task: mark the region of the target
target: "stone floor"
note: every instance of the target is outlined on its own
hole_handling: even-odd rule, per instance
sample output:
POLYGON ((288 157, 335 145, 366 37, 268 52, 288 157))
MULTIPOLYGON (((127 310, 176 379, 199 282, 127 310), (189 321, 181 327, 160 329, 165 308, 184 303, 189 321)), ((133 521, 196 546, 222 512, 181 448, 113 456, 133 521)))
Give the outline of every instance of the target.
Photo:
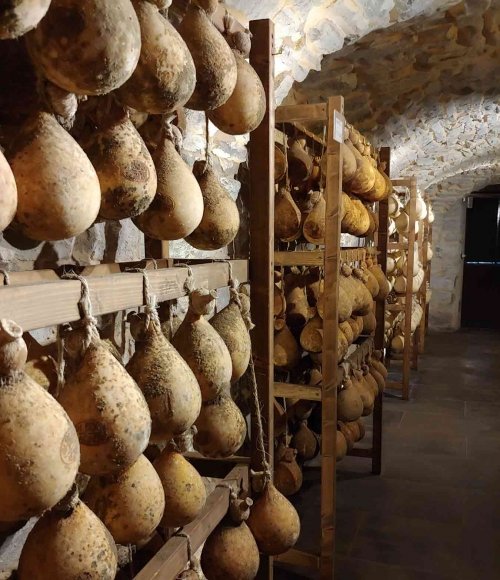
MULTIPOLYGON (((498 580, 500 573, 500 334, 486 331, 463 331, 455 334, 436 334, 428 337, 425 354, 420 359, 418 372, 413 373, 412 397, 409 402, 386 397, 384 401, 384 441, 383 471, 380 477, 370 475, 369 459, 346 458, 338 467, 336 579, 363 580, 498 580)), ((318 545, 319 490, 316 470, 307 470, 303 490, 295 497, 299 510, 305 517, 300 541, 303 547, 311 549, 318 545)), ((291 570, 276 569, 276 578, 291 579, 316 576, 291 570)))

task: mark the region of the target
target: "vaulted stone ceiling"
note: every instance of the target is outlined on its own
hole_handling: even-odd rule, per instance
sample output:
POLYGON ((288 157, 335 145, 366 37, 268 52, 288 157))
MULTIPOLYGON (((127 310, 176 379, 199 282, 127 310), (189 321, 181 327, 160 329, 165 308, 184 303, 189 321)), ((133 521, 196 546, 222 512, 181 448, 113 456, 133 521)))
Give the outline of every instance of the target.
MULTIPOLYGON (((332 94, 344 94, 347 117, 361 130, 377 130, 393 117, 406 114, 410 106, 419 104, 431 99, 440 102, 450 101, 459 96, 475 93, 483 95, 498 92, 497 76, 500 71, 498 24, 494 5, 485 10, 480 8, 481 1, 476 0, 468 5, 461 3, 430 18, 421 16, 385 29, 372 32, 353 44, 324 58, 320 72, 311 72, 303 83, 294 85, 295 101, 319 101, 332 94)), ((500 3, 495 1, 497 11, 500 3)))
POLYGON ((344 94, 346 115, 360 129, 372 134, 376 141, 394 146, 394 168, 397 172, 416 174, 423 189, 432 189, 433 196, 444 189, 450 194, 456 187, 431 187, 474 167, 474 175, 482 182, 482 172, 489 173, 489 166, 496 163, 499 154, 495 128, 500 123, 498 78, 500 71, 500 2, 496 0, 469 0, 440 10, 431 16, 421 15, 381 30, 373 31, 356 42, 324 58, 320 72, 311 72, 304 82, 295 84, 287 100, 299 102, 322 100, 326 95, 344 94))
POLYGON ((376 143, 392 146, 391 171, 393 176, 415 175, 421 188, 432 197, 435 205, 432 321, 437 327, 455 328, 459 326, 463 240, 465 213, 462 197, 500 179, 500 0, 333 0, 325 1, 303 0, 229 0, 230 6, 250 18, 273 17, 277 28, 276 85, 277 102, 317 102, 335 94, 344 95, 346 117, 376 143))
POLYGON ((498 84, 500 69, 500 0, 317 0, 228 0, 229 7, 241 20, 268 17, 276 22, 276 102, 317 102, 333 94, 344 95, 347 118, 376 141, 394 147, 394 173, 417 175, 422 189, 431 188, 434 196, 438 191, 435 185, 474 165, 478 183, 490 165, 495 163, 499 153, 495 127, 500 127, 498 84))

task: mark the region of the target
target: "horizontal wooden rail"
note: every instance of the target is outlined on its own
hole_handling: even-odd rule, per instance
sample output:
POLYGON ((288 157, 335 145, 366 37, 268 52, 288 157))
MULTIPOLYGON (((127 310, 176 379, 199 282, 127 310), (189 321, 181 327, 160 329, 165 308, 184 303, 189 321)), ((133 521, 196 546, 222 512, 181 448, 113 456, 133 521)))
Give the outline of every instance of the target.
POLYGON ((402 383, 397 381, 389 380, 390 381, 386 381, 386 388, 391 389, 397 390, 401 390, 404 388, 403 387, 402 383))
POLYGON ((362 261, 366 260, 366 255, 367 253, 366 248, 342 248, 340 254, 341 260, 349 262, 362 261))
POLYGON ((309 385, 294 384, 290 383, 274 382, 274 396, 292 398, 298 398, 302 400, 319 401, 321 400, 321 394, 322 390, 321 387, 309 385))
POLYGON ((275 266, 324 266, 324 252, 319 250, 316 251, 297 251, 289 252, 279 251, 274 253, 274 258, 275 266))
POLYGON ((319 569, 320 561, 319 555, 293 548, 282 554, 275 557, 275 561, 284 563, 289 565, 315 569, 319 569))
POLYGON ((365 458, 371 458, 373 455, 373 449, 371 448, 365 448, 355 447, 349 451, 348 454, 349 456, 365 458))
POLYGON ((398 179, 391 179, 392 185, 395 186, 406 187, 410 187, 412 183, 412 178, 402 178, 398 179))
MULTIPOLYGON (((187 566, 187 538, 173 536, 166 543, 139 573, 135 576, 133 580, 175 580, 180 573, 187 566)), ((226 487, 216 487, 207 500, 204 508, 196 520, 185 526, 181 531, 189 537, 193 554, 198 550, 226 514, 229 504, 230 489, 226 487)), ((224 479, 227 484, 234 484, 232 489, 239 490, 242 485, 246 489, 248 481, 248 467, 238 465, 234 467, 224 479)))
POLYGON ((245 465, 250 463, 250 457, 241 455, 235 455, 221 459, 208 457, 204 456, 200 453, 196 451, 190 451, 182 453, 186 459, 198 461, 201 463, 222 463, 226 465, 231 464, 245 465))
POLYGON ((387 245, 387 249, 390 250, 407 250, 408 248, 408 243, 400 242, 389 242, 387 245))
MULTIPOLYGON (((0 287, 0 317, 15 320, 25 331, 80 320, 80 314, 78 305, 81 294, 81 283, 77 280, 61 280, 20 284, 21 272, 16 277, 16 285, 0 287)), ((97 316, 137 307, 144 305, 143 284, 143 276, 139 273, 122 272, 115 274, 99 276, 89 276, 88 281, 93 312, 97 316)), ((158 302, 175 299, 186 295, 185 283, 188 277, 188 271, 186 267, 162 268, 148 271, 152 295, 156 296, 158 302)), ((229 265, 223 261, 192 265, 195 286, 217 289, 228 285, 229 265)), ((248 262, 244 260, 236 260, 231 262, 233 269, 233 276, 241 282, 248 282, 248 262)))
POLYGON ((400 312, 406 309, 404 304, 387 304, 386 306, 386 310, 392 312, 400 312))
POLYGON ((297 121, 306 121, 310 122, 317 121, 327 121, 327 103, 319 103, 317 104, 309 104, 299 105, 281 106, 276 109, 275 114, 275 120, 276 124, 297 121))

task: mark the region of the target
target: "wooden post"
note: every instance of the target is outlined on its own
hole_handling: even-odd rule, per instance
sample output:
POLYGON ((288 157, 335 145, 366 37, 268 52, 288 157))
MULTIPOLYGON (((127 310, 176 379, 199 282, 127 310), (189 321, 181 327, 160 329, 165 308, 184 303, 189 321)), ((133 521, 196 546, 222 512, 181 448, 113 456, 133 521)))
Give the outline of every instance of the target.
POLYGON ((326 204, 326 221, 324 262, 325 280, 325 302, 323 322, 323 367, 322 404, 321 479, 321 538, 320 579, 331 580, 334 575, 335 533, 336 478, 336 432, 337 410, 338 358, 338 295, 340 260, 340 244, 341 216, 340 207, 342 191, 342 156, 341 143, 343 139, 344 120, 343 113, 344 103, 342 97, 330 97, 328 101, 327 118, 327 141, 326 204))
MULTIPOLYGON (((382 437, 383 415, 383 394, 381 391, 376 398, 373 415, 372 469, 372 473, 378 475, 381 473, 382 463, 382 437)), ((378 209, 379 225, 377 235, 377 245, 378 263, 385 276, 387 269, 388 216, 388 200, 386 199, 378 203, 378 209)), ((376 328, 374 345, 375 349, 383 351, 384 347, 385 323, 385 311, 386 301, 376 301, 376 319, 377 323, 376 328)), ((385 172, 390 177, 390 147, 382 147, 380 151, 380 162, 385 164, 385 172)))
MULTIPOLYGON (((426 335, 428 330, 429 316, 429 304, 425 304, 425 333, 426 335)), ((432 226, 431 222, 428 222, 427 244, 432 244, 432 226)), ((432 260, 427 265, 427 275, 426 277, 430 285, 431 279, 431 272, 432 260)))
POLYGON ((408 401, 410 388, 411 352, 412 345, 411 332, 411 321, 413 290, 412 284, 413 276, 414 257, 415 235, 416 200, 417 192, 416 177, 410 177, 410 198, 409 205, 410 209, 409 220, 407 267, 405 303, 404 347, 403 360, 403 399, 408 401))
MULTIPOLYGON (((266 114, 260 126, 251 133, 249 148, 250 186, 250 197, 253 209, 250 221, 250 268, 252 315, 255 327, 252 333, 252 346, 256 375, 264 425, 265 450, 269 463, 273 467, 274 431, 274 400, 273 391, 274 379, 273 356, 273 304, 271 298, 273 294, 274 250, 274 128, 275 124, 274 81, 274 24, 270 19, 250 21, 250 30, 253 36, 250 62, 264 85, 266 96, 266 114)), ((260 578, 273 578, 272 558, 261 556, 260 578)), ((253 459, 258 461, 257 452, 254 444, 253 459)))
MULTIPOLYGON (((422 318, 419 327, 418 350, 418 354, 423 354, 425 349, 425 337, 427 325, 427 317, 428 311, 426 303, 427 291, 427 284, 429 280, 429 263, 427 259, 429 239, 429 226, 428 211, 425 219, 421 221, 422 230, 421 237, 421 255, 422 265, 424 272, 424 279, 419 293, 421 304, 423 311, 422 318)), ((426 196, 425 200, 427 204, 428 199, 426 196)))

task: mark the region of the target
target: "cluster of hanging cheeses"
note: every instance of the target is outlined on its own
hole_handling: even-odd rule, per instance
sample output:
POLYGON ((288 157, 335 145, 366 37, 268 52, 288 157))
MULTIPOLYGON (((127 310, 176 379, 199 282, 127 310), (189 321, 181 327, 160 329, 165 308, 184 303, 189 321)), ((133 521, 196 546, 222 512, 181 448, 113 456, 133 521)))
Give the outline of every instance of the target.
MULTIPOLYGON (((323 323, 325 288, 321 270, 317 267, 303 268, 292 267, 285 273, 275 271, 274 298, 274 364, 276 369, 294 374, 297 369, 302 369, 306 361, 311 366, 321 366, 323 345, 323 323)), ((384 301, 390 290, 390 284, 377 263, 370 256, 358 267, 351 268, 348 264, 342 264, 339 281, 338 317, 339 321, 338 342, 338 356, 339 362, 344 358, 350 345, 361 336, 369 336, 374 334, 376 325, 374 310, 374 301, 384 301)))
MULTIPOLYGON (((325 181, 327 155, 317 156, 306 147, 306 140, 302 138, 289 138, 287 147, 281 144, 275 144, 275 181, 277 185, 275 200, 275 237, 283 242, 304 241, 318 245, 325 244, 325 230, 326 202, 323 193, 325 181)), ((344 141, 341 145, 342 153, 342 181, 344 190, 349 193, 342 193, 341 231, 359 237, 372 236, 378 228, 378 218, 376 213, 370 208, 370 204, 386 199, 392 192, 392 185, 382 166, 378 166, 375 154, 371 148, 354 128, 347 126, 345 130, 344 141)))
MULTIPOLYGON (((425 278, 425 273, 422 261, 425 253, 425 262, 431 262, 433 255, 431 242, 426 240, 420 249, 420 244, 414 243, 413 271, 408 273, 408 252, 404 249, 390 250, 387 257, 387 269, 388 279, 396 298, 405 294, 410 279, 412 294, 411 323, 411 335, 415 332, 421 321, 425 305, 420 303, 417 298, 425 278)), ((401 241, 407 241, 410 227, 409 209, 409 200, 404 201, 404 194, 393 193, 389 198, 388 208, 389 212, 389 236, 398 236, 401 241)), ((390 344, 393 353, 401 353, 404 349, 404 343, 405 313, 386 310, 385 329, 386 344, 390 344)), ((431 205, 427 204, 419 193, 416 198, 415 227, 415 233, 419 232, 419 224, 427 218, 430 224, 435 220, 431 205)), ((425 296, 425 303, 430 301, 430 289, 426 287, 425 296)))
MULTIPOLYGON (((12 71, 23 71, 24 77, 34 79, 30 91, 38 93, 38 101, 24 116, 23 126, 4 127, 0 150, 0 232, 13 220, 22 234, 36 241, 53 241, 76 236, 91 226, 97 218, 115 220, 130 218, 149 237, 165 240, 184 239, 200 250, 216 250, 232 242, 240 226, 237 207, 206 160, 195 163, 194 174, 181 157, 182 135, 172 121, 181 107, 205 111, 212 124, 228 134, 244 134, 258 127, 265 113, 265 95, 261 81, 246 59, 250 49, 249 32, 231 32, 235 24, 226 16, 224 36, 210 20, 219 0, 192 0, 177 31, 167 18, 171 0, 38 0, 19 0, 0 9, 0 44, 21 37, 8 51, 12 71)), ((10 77, 2 78, 3 91, 9 91, 10 77)))
MULTIPOLYGON (((274 363, 276 380, 314 386, 322 385, 323 323, 325 292, 324 280, 320 268, 300 268, 292 267, 283 272, 275 271, 274 300, 274 363)), ((378 264, 370 257, 357 268, 352 268, 346 264, 342 265, 339 284, 338 321, 338 360, 342 360, 348 352, 349 346, 361 336, 369 336, 374 334, 376 326, 374 311, 375 301, 384 301, 390 290, 389 283, 378 264)), ((289 495, 298 491, 302 483, 300 464, 315 457, 319 451, 318 436, 307 426, 317 404, 304 400, 288 399, 274 430, 279 436, 276 454, 275 483, 282 493, 289 495)), ((377 375, 375 382, 368 377, 376 363, 371 359, 362 368, 354 370, 361 385, 358 398, 364 405, 355 407, 357 415, 343 413, 340 405, 344 397, 339 397, 339 418, 350 423, 372 412, 375 398, 384 387, 384 381, 377 375)), ((350 447, 363 436, 363 426, 353 427, 353 434, 350 439, 338 433, 338 459, 342 458, 350 447)), ((346 380, 345 390, 351 387, 346 380)))
MULTIPOLYGON (((41 370, 25 364, 28 352, 20 328, 14 321, 0 320, 0 522, 4 530, 10 522, 15 529, 34 516, 39 517, 22 550, 17 574, 20 580, 84 578, 99 580, 113 579, 117 572, 117 545, 143 545, 159 530, 185 526, 199 515, 205 504, 206 492, 202 477, 182 455, 191 439, 195 449, 207 457, 226 458, 237 452, 246 437, 246 420, 230 396, 230 386, 246 372, 251 357, 249 296, 233 289, 230 304, 208 320, 214 306, 214 292, 199 288, 191 292, 189 309, 170 343, 164 334, 155 308, 147 307, 146 312, 129 314, 130 333, 135 342, 135 351, 125 368, 116 349, 100 337, 90 311, 81 322, 66 330, 64 337, 65 369, 64 385, 54 397, 35 380, 43 377, 41 370)), ((281 553, 295 543, 299 532, 298 518, 290 503, 267 481, 253 505, 246 530, 242 520, 231 523, 219 542, 212 538, 210 545, 223 545, 233 533, 247 538, 245 548, 253 559, 245 576, 231 571, 224 578, 254 578, 259 564, 259 552, 281 553)), ((218 569, 211 566, 207 551, 205 577, 216 578, 219 570, 242 564, 242 560, 228 563, 220 556, 218 569)))

